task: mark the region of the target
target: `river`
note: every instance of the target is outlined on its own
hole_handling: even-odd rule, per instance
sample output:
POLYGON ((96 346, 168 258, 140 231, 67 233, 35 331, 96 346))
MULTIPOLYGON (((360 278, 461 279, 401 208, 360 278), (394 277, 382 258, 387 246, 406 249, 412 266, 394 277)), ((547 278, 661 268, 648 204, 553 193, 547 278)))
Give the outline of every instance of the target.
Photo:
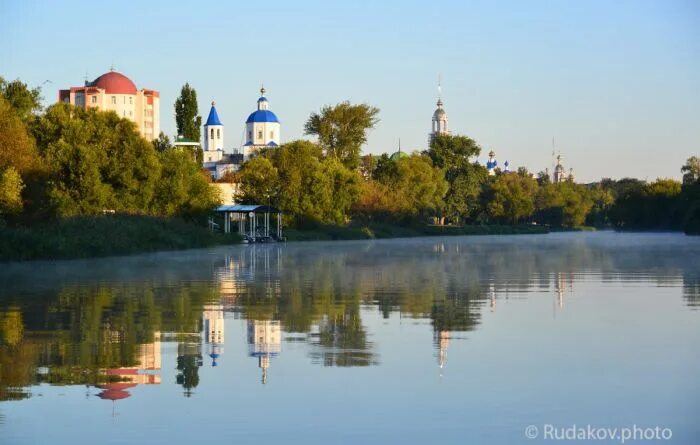
POLYGON ((236 443, 363 444, 394 443, 482 444, 545 443, 585 428, 617 437, 604 443, 620 443, 621 434, 671 434, 667 443, 700 443, 700 238, 668 233, 634 234, 602 232, 517 236, 445 237, 388 240, 247 245, 104 259, 0 265, 0 442, 4 445, 48 443, 155 444, 236 443))

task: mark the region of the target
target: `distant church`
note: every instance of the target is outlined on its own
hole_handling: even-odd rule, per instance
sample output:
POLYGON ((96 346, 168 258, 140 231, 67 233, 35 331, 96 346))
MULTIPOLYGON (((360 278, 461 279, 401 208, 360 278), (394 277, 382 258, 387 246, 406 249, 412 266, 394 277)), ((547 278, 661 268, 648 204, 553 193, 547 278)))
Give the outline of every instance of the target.
POLYGON ((441 97, 441 86, 442 85, 438 84, 438 92, 437 109, 434 111, 432 119, 432 131, 430 135, 430 142, 432 142, 437 135, 449 135, 448 121, 448 117, 446 111, 444 110, 443 103, 441 97))
POLYGON ((212 102, 210 111, 204 127, 203 148, 203 167, 210 172, 215 180, 219 179, 227 173, 237 171, 243 162, 258 153, 261 148, 278 147, 280 143, 280 123, 275 113, 269 110, 269 104, 264 87, 260 89, 261 95, 257 102, 257 110, 250 114, 245 123, 246 138, 242 149, 230 154, 225 154, 224 135, 224 126, 220 119, 214 103, 212 102))
POLYGON ((256 154, 261 148, 270 147, 278 147, 280 144, 280 123, 275 113, 269 110, 269 103, 265 95, 266 90, 263 86, 260 90, 261 95, 257 102, 257 110, 250 114, 246 122, 246 141, 244 145, 244 152, 247 158, 256 154))

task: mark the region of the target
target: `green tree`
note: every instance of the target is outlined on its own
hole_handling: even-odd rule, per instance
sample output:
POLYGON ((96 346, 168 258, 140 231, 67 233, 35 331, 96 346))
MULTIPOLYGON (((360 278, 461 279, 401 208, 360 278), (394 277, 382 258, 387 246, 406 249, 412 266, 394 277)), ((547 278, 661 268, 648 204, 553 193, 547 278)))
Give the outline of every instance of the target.
POLYGON ((583 225, 594 204, 593 195, 585 186, 575 184, 575 183, 566 182, 557 184, 551 183, 547 183, 539 187, 535 196, 535 219, 540 223, 555 226, 575 227, 583 225))
POLYGON ((172 148, 172 144, 169 137, 163 132, 160 132, 158 138, 152 141, 154 148, 158 152, 163 152, 172 148))
POLYGON ((379 109, 365 104, 353 105, 346 101, 333 106, 324 106, 319 113, 312 113, 305 125, 305 134, 317 136, 319 144, 324 151, 327 157, 334 158, 342 162, 347 168, 354 169, 359 168, 361 147, 367 140, 367 131, 373 129, 378 121, 379 109))
POLYGON ((683 174, 683 184, 688 185, 694 184, 700 182, 700 158, 696 156, 691 156, 693 157, 688 158, 685 165, 680 169, 683 174))
POLYGON ((152 144, 141 137, 132 121, 118 117, 115 112, 102 112, 95 109, 86 110, 66 104, 55 104, 32 126, 49 171, 48 190, 49 205, 60 216, 96 214, 106 209, 132 213, 148 213, 160 172, 158 159, 152 144))
POLYGON ((480 154, 481 149, 475 141, 465 136, 451 135, 439 135, 432 139, 429 149, 426 153, 432 160, 436 167, 442 169, 449 186, 448 190, 444 199, 445 203, 443 215, 449 222, 456 223, 475 219, 480 208, 479 203, 479 198, 482 186, 487 179, 487 172, 485 168, 475 163, 474 158, 480 154))
POLYGON ((292 141, 270 152, 271 158, 279 173, 279 191, 278 202, 281 209, 291 217, 293 224, 300 225, 309 221, 340 224, 346 222, 349 207, 359 194, 360 174, 356 171, 350 171, 337 159, 331 157, 324 160, 321 147, 308 141, 292 141))
POLYGON ((18 79, 13 81, 7 81, 0 76, 0 96, 4 97, 12 107, 17 115, 22 121, 27 122, 31 120, 37 112, 41 111, 41 91, 39 87, 31 89, 24 83, 18 79))
POLYGON ((489 217, 496 221, 505 222, 511 224, 516 224, 528 218, 533 214, 534 208, 534 196, 537 184, 533 178, 525 177, 515 174, 501 174, 494 178, 489 182, 483 195, 484 203, 484 207, 489 217))
POLYGON ((0 170, 12 167, 21 175, 25 175, 38 167, 39 162, 39 158, 34 139, 31 136, 16 110, 6 99, 0 97, 0 170))
POLYGON ((195 89, 187 83, 181 89, 180 96, 176 99, 175 106, 175 115, 178 134, 183 137, 195 141, 201 141, 201 136, 202 118, 198 112, 197 94, 195 89))
POLYGON ((182 215, 191 217, 205 214, 220 203, 220 197, 216 189, 211 186, 209 177, 194 160, 189 152, 169 150, 159 154, 161 169, 160 177, 155 189, 153 204, 153 209, 156 214, 163 215, 182 215))
POLYGON ((256 156, 243 164, 239 174, 241 184, 240 193, 236 199, 248 204, 267 204, 268 202, 274 205, 279 205, 279 180, 278 171, 274 166, 270 159, 262 156, 256 156))
POLYGON ((0 217, 7 215, 11 215, 20 213, 23 207, 22 196, 22 191, 24 187, 21 177, 17 171, 12 166, 4 170, 0 170, 0 217))

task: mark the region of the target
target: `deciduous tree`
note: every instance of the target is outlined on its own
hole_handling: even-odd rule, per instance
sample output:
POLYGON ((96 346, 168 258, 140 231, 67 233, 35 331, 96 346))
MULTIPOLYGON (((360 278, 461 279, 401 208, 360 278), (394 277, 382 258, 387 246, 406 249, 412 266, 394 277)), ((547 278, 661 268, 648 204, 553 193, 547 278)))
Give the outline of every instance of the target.
POLYGON ((201 137, 202 118, 198 112, 197 94, 195 89, 187 83, 182 87, 180 95, 176 100, 175 105, 175 115, 178 134, 183 137, 195 141, 200 141, 201 137))
POLYGON ((367 131, 373 129, 378 121, 379 109, 365 104, 354 105, 346 101, 333 106, 324 106, 319 113, 312 113, 305 125, 305 134, 317 136, 319 144, 324 151, 327 157, 337 159, 350 169, 358 168, 360 161, 361 146, 367 141, 367 131))

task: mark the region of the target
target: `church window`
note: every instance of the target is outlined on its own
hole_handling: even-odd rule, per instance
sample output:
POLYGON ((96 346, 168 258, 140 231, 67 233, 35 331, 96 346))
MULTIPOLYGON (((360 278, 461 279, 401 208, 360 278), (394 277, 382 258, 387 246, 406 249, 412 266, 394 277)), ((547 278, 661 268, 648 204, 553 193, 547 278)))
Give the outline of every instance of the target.
POLYGON ((126 96, 124 96, 123 99, 123 103, 126 104, 126 96))
POLYGON ((92 104, 96 104, 97 102, 97 98, 96 96, 92 96, 91 98, 91 102, 92 104))
POLYGON ((248 134, 248 139, 251 140, 252 140, 252 131, 249 131, 248 134))
POLYGON ((217 129, 217 139, 220 139, 220 131, 221 130, 217 129))
POLYGON ((214 139, 214 129, 211 129, 210 134, 210 138, 213 139, 214 139))
POLYGON ((129 104, 133 104, 133 97, 129 97, 129 104))
POLYGON ((112 96, 112 104, 116 104, 116 96, 112 96))
POLYGON ((259 130, 258 133, 258 139, 262 139, 263 138, 263 134, 262 130, 259 130))

